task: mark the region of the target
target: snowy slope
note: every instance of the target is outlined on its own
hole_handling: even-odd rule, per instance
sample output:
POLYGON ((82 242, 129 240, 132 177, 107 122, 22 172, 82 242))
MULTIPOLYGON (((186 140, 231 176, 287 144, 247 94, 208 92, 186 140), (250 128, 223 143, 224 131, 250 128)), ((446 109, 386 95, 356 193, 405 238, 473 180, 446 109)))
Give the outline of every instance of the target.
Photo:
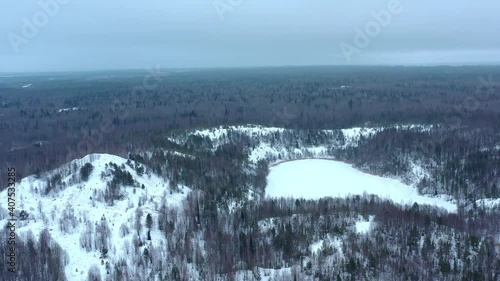
POLYGON ((230 136, 235 133, 247 136, 259 143, 249 151, 249 160, 254 163, 264 159, 274 161, 311 157, 330 157, 329 149, 338 148, 344 148, 357 145, 362 138, 369 138, 386 129, 393 128, 398 129, 409 129, 417 131, 428 131, 432 129, 434 125, 421 125, 417 124, 401 125, 397 125, 385 127, 357 127, 334 130, 318 130, 328 137, 327 142, 316 145, 310 145, 302 144, 299 146, 289 144, 275 143, 269 140, 269 137, 286 134, 296 134, 296 130, 274 127, 267 127, 259 125, 249 124, 248 125, 230 126, 223 126, 212 128, 189 131, 184 134, 169 137, 169 140, 181 145, 185 143, 189 136, 196 136, 209 139, 215 149, 222 144, 227 143, 231 141, 230 136))
MULTIPOLYGON (((115 261, 121 257, 128 257, 124 250, 124 245, 131 243, 134 230, 134 216, 140 200, 143 201, 141 208, 144 214, 141 220, 145 220, 146 214, 150 213, 156 223, 158 209, 164 196, 169 206, 178 206, 190 190, 185 187, 179 187, 180 192, 172 192, 167 188, 168 182, 154 175, 143 174, 139 176, 136 171, 126 164, 127 159, 107 154, 93 154, 80 159, 75 160, 48 174, 61 173, 68 186, 59 190, 53 190, 47 195, 42 195, 46 182, 33 176, 23 179, 17 186, 17 211, 26 210, 29 214, 29 219, 23 222, 19 222, 18 235, 24 238, 29 230, 37 237, 44 228, 48 229, 52 237, 69 255, 69 263, 66 267, 66 274, 69 280, 86 280, 88 269, 95 264, 101 269, 101 276, 106 276, 105 267, 101 265, 100 252, 94 251, 88 252, 81 247, 80 243, 81 233, 85 232, 87 221, 93 227, 105 216, 111 232, 111 244, 107 260, 115 261), (111 162, 119 166, 124 165, 126 170, 130 173, 140 186, 144 183, 145 189, 129 187, 124 187, 125 199, 115 202, 114 207, 95 199, 97 193, 104 190, 109 177, 101 178, 101 173, 106 171, 106 165, 111 162), (94 168, 87 182, 75 181, 75 172, 71 170, 74 164, 82 165, 90 162, 94 168), (123 224, 130 229, 129 234, 125 235, 120 235, 120 228, 123 224), (72 214, 76 220, 62 219, 63 214, 72 214)), ((156 238, 161 235, 157 228, 150 234, 156 238)), ((158 243, 164 239, 151 239, 153 244, 158 243)), ((0 222, 3 226, 7 221, 4 216, 0 222)), ((6 192, 2 191, 0 197, 6 199, 6 192)))
MULTIPOLYGON (((189 134, 196 135, 203 137, 207 137, 214 141, 222 139, 231 132, 238 132, 249 136, 250 137, 257 137, 264 136, 278 132, 293 131, 290 129, 275 127, 268 127, 252 124, 247 125, 231 126, 223 126, 212 128, 196 130, 189 132, 189 134)), ((433 125, 407 124, 409 125, 397 125, 385 127, 357 127, 342 129, 341 130, 347 140, 358 140, 361 136, 366 138, 372 136, 377 133, 389 128, 402 129, 409 129, 419 131, 429 131, 435 126, 433 125)), ((336 130, 321 130, 324 132, 332 133, 336 130)))
POLYGON ((369 216, 369 219, 366 221, 359 221, 355 223, 356 232, 359 234, 365 234, 369 232, 373 222, 374 218, 374 216, 369 216))
POLYGON ((257 137, 277 132, 282 132, 287 129, 282 128, 272 127, 265 127, 258 125, 254 125, 250 124, 243 126, 244 125, 236 126, 222 126, 214 128, 199 130, 194 131, 193 134, 196 135, 209 138, 213 141, 220 140, 230 132, 235 131, 242 133, 251 137, 257 137))
POLYGON ((317 159, 284 162, 271 168, 268 178, 268 185, 266 189, 266 195, 270 197, 299 197, 310 199, 316 199, 324 197, 345 197, 351 195, 375 194, 382 198, 386 198, 390 199, 396 203, 405 204, 412 204, 415 202, 419 204, 426 204, 441 207, 451 212, 455 212, 457 208, 456 204, 437 198, 432 198, 419 195, 417 189, 404 184, 398 180, 380 177, 362 172, 345 163, 337 161, 317 159))

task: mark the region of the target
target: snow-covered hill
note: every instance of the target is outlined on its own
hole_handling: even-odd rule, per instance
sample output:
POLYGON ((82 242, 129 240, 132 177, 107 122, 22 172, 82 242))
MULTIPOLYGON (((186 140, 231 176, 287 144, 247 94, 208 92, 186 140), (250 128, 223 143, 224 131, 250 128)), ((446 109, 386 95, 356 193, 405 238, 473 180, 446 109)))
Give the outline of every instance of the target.
MULTIPOLYGON (((130 250, 133 243, 133 237, 137 235, 136 224, 145 225, 147 214, 151 214, 153 225, 157 223, 158 212, 163 199, 171 209, 180 205, 190 190, 182 185, 171 191, 168 182, 150 173, 142 165, 120 157, 107 154, 94 154, 75 160, 55 170, 39 176, 27 177, 17 184, 17 212, 24 211, 28 213, 28 219, 18 222, 17 235, 26 240, 28 232, 32 232, 35 238, 47 227, 52 237, 69 255, 69 262, 66 267, 67 280, 86 280, 89 268, 93 265, 98 266, 102 276, 106 276, 106 261, 113 263, 121 258, 130 261, 134 251, 130 250), (123 199, 113 201, 113 205, 104 201, 106 189, 113 177, 113 167, 112 162, 126 174, 127 172, 132 176, 134 183, 130 186, 121 186, 120 191, 123 199), (109 235, 100 247, 96 244, 95 237, 100 235, 98 231, 104 224, 108 227, 109 235), (80 170, 87 162, 94 166, 86 181, 81 179, 80 170), (103 257, 101 247, 108 248, 107 257, 103 257), (137 223, 138 213, 143 214, 137 223)), ((151 231, 152 239, 144 245, 151 248, 158 246, 165 241, 157 227, 151 231)), ((0 210, 0 224, 6 225, 7 213, 5 209, 0 210)), ((144 225, 140 231, 142 237, 146 237, 147 230, 144 225)), ((6 199, 6 189, 0 195, 6 199)))

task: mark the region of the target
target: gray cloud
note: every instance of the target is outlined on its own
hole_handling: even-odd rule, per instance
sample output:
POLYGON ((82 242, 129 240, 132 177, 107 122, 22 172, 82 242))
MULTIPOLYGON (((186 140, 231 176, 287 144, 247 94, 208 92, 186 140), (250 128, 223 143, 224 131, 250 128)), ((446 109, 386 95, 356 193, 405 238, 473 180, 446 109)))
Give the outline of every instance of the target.
MULTIPOLYGON (((143 68, 148 65, 160 65, 164 67, 194 67, 288 65, 332 65, 348 63, 338 44, 344 42, 353 44, 356 26, 363 30, 368 22, 373 21, 372 11, 386 9, 390 0, 363 1, 295 0, 158 0, 137 1, 127 0, 87 1, 64 0, 69 3, 60 6, 58 11, 48 17, 48 23, 37 30, 36 35, 19 44, 17 53, 13 50, 9 34, 15 34, 23 38, 23 17, 33 22, 33 16, 43 10, 37 1, 3 1, 0 5, 0 72, 23 71, 76 70, 130 68, 143 68), (222 21, 213 4, 238 3, 223 14, 222 21)), ((500 2, 492 0, 469 1, 465 0, 421 1, 400 0, 403 11, 392 18, 360 53, 352 56, 351 64, 500 64, 500 38, 498 34, 500 2)), ((45 2, 62 0, 39 0, 45 2)))

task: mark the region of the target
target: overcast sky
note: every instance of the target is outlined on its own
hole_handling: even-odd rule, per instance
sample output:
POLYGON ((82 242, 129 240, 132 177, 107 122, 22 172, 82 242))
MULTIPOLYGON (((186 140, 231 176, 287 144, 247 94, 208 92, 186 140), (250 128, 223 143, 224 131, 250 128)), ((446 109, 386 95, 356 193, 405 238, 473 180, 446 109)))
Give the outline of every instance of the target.
POLYGON ((479 64, 500 64, 500 0, 444 0, 440 1, 422 0, 400 0, 397 9, 388 9, 389 2, 398 0, 360 0, 356 1, 314 0, 81 0, 2 0, 0 4, 0 72, 49 71, 62 70, 139 69, 159 65, 163 68, 222 67, 299 65, 388 64, 392 65, 479 64), (48 15, 38 2, 69 2, 48 15), (362 45, 355 43, 356 29, 365 30, 368 24, 372 32, 362 45), (374 25, 372 12, 387 11, 392 17, 374 25), (25 25, 32 25, 38 30, 33 31, 25 25), (49 23, 43 24, 44 13, 49 23))

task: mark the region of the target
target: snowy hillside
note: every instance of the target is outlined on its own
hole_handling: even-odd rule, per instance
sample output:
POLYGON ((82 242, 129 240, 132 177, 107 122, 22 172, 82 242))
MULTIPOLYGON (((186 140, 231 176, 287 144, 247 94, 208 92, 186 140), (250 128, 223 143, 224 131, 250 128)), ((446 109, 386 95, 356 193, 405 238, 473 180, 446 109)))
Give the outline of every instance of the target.
MULTIPOLYGON (((17 231, 19 236, 25 239, 30 231, 36 238, 44 228, 48 229, 52 238, 70 255, 66 270, 67 280, 86 280, 89 268, 94 265, 98 266, 102 276, 106 276, 106 262, 113 263, 122 258, 129 262, 134 252, 130 250, 133 243, 134 229, 145 223, 147 214, 151 214, 153 223, 156 224, 158 212, 163 199, 169 207, 176 208, 191 190, 181 186, 174 190, 168 189, 168 182, 150 173, 142 165, 120 157, 106 154, 94 154, 75 160, 60 168, 40 176, 31 176, 24 179, 17 185, 17 212, 23 210, 28 213, 27 219, 19 222, 17 231), (105 200, 107 187, 111 185, 113 174, 113 167, 118 167, 125 175, 131 174, 133 181, 130 185, 119 187, 119 198, 111 203, 105 200), (79 167, 83 167, 89 162, 93 167, 86 181, 81 178, 79 167), (100 231, 107 232, 98 246, 97 237, 103 235, 100 231), (51 184, 45 179, 55 179, 51 184), (104 254, 102 248, 106 248, 104 254)), ((156 239, 161 235, 159 231, 152 230, 150 235, 154 238, 145 246, 156 247, 165 239, 156 239)), ((0 224, 6 224, 6 209, 1 209, 0 224)), ((140 227, 141 236, 146 237, 146 227, 140 227)), ((6 198, 6 191, 2 191, 1 198, 6 198)))
POLYGON ((212 146, 212 151, 221 145, 230 142, 235 137, 245 136, 251 139, 256 144, 250 148, 248 153, 250 161, 255 163, 261 160, 268 160, 272 162, 283 160, 312 157, 331 157, 332 150, 336 149, 340 149, 352 146, 357 146, 360 140, 372 137, 376 134, 390 128, 398 129, 407 129, 417 131, 427 131, 432 129, 434 125, 397 125, 385 127, 357 127, 334 130, 318 130, 316 133, 318 140, 313 140, 302 138, 301 135, 306 135, 311 133, 311 131, 304 131, 274 127, 266 127, 259 125, 247 124, 249 125, 229 126, 223 126, 206 129, 195 130, 169 137, 169 140, 183 146, 190 137, 200 137, 209 141, 212 146), (276 138, 282 140, 276 143, 276 138))

